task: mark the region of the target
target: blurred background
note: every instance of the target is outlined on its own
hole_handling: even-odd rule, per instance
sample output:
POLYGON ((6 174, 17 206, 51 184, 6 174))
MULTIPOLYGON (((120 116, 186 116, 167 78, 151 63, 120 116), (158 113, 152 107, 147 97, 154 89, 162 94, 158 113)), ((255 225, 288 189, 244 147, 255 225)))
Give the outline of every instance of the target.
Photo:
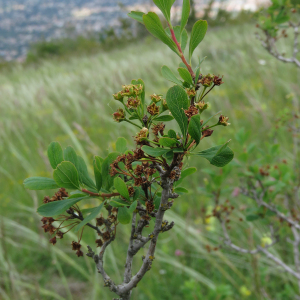
MULTIPOLYGON (((36 211, 46 193, 25 190, 22 183, 25 178, 32 176, 52 176, 46 150, 51 141, 59 141, 63 147, 72 145, 91 167, 94 155, 106 156, 108 149, 115 149, 114 141, 121 136, 125 136, 133 148, 133 131, 124 124, 120 125, 113 122, 111 115, 118 106, 112 95, 120 90, 122 84, 129 84, 132 79, 143 78, 147 95, 166 93, 171 84, 162 77, 160 69, 164 63, 175 70, 179 63, 178 57, 147 33, 142 26, 125 16, 130 10, 157 11, 150 0, 47 0, 0 0, 0 299, 59 299, 111 299, 115 296, 105 287, 92 261, 87 257, 77 258, 70 246, 71 241, 78 239, 74 234, 69 234, 55 246, 49 244, 49 237, 43 233, 39 216, 36 211)), ((300 71, 294 65, 281 63, 269 55, 255 36, 257 19, 261 8, 271 4, 266 0, 230 0, 226 1, 194 0, 189 27, 199 18, 208 20, 209 32, 197 51, 198 56, 207 57, 202 68, 202 74, 212 73, 223 75, 225 84, 210 93, 210 110, 204 113, 206 117, 221 110, 230 118, 231 126, 217 130, 212 137, 203 142, 203 149, 232 139, 231 146, 236 155, 235 161, 222 170, 215 170, 204 160, 187 161, 187 165, 197 166, 198 172, 182 185, 192 191, 176 200, 172 210, 167 213, 168 220, 176 222, 174 229, 160 237, 155 263, 133 294, 133 300, 164 299, 210 300, 257 299, 295 299, 299 295, 297 281, 262 256, 242 255, 221 246, 223 237, 217 220, 205 217, 214 205, 214 194, 206 188, 208 181, 222 192, 221 198, 237 208, 237 217, 230 225, 232 238, 251 250, 256 241, 260 241, 267 231, 264 225, 239 220, 252 202, 239 194, 239 162, 249 152, 248 165, 256 163, 258 154, 270 151, 281 159, 293 160, 292 146, 293 137, 284 126, 279 128, 276 119, 287 110, 299 109, 300 71), (255 152, 253 145, 258 145, 260 150, 255 152), (279 145, 281 150, 274 149, 273 145, 279 145), (227 179, 222 175, 230 174, 227 179), (262 286, 266 293, 261 293, 262 286)), ((121 281, 130 225, 121 227, 117 238, 106 253, 106 267, 114 280, 121 281)), ((95 235, 86 229, 82 245, 94 244, 95 235)), ((172 11, 173 22, 176 23, 181 13, 179 0, 172 11)), ((278 250, 278 255, 288 259, 291 253, 283 247, 278 250)), ((142 252, 135 262, 136 271, 140 265, 142 252)), ((281 43, 282 51, 289 51, 285 43, 281 43)))

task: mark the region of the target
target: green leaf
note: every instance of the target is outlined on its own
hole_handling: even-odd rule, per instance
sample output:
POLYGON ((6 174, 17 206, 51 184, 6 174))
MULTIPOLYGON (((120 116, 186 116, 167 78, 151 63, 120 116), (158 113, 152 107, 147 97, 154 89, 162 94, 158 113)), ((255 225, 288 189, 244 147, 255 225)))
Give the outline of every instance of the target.
POLYGON ((190 61, 194 51, 200 43, 204 38, 207 30, 208 24, 207 26, 207 21, 199 20, 194 24, 191 35, 189 50, 189 55, 190 61))
POLYGON ((129 206, 129 203, 123 200, 119 199, 115 199, 113 200, 112 200, 108 203, 113 207, 120 207, 129 206))
POLYGON ((233 159, 234 155, 233 151, 228 147, 228 142, 223 145, 212 147, 206 150, 196 153, 195 154, 202 157, 206 158, 211 164, 216 166, 219 167, 223 167, 226 165, 233 159))
POLYGON ((201 135, 201 129, 200 116, 199 114, 197 115, 192 116, 189 124, 188 131, 191 137, 196 141, 196 145, 198 145, 200 143, 201 135))
POLYGON ((168 137, 172 138, 177 139, 177 135, 175 131, 171 129, 171 130, 168 131, 168 137))
POLYGON ((143 18, 144 13, 143 12, 135 11, 130 11, 132 12, 128 13, 128 16, 137 21, 143 24, 144 24, 143 19, 143 18))
POLYGON ((114 186, 115 188, 118 192, 122 196, 128 200, 130 200, 130 198, 127 186, 125 182, 119 177, 116 177, 114 180, 114 186))
POLYGON ((57 201, 51 202, 43 205, 38 208, 37 211, 40 215, 47 217, 50 217, 58 215, 63 213, 72 206, 84 199, 91 198, 88 196, 83 196, 81 197, 68 199, 57 201))
POLYGON ((187 69, 183 68, 178 68, 178 71, 180 76, 183 80, 191 85, 195 84, 193 82, 193 81, 192 77, 190 73, 187 69))
POLYGON ((182 171, 181 174, 180 179, 173 184, 176 186, 178 186, 183 180, 185 178, 190 175, 194 174, 197 170, 195 167, 190 167, 192 168, 188 168, 182 171))
POLYGON ((200 68, 199 66, 196 70, 195 79, 195 83, 197 83, 199 79, 200 73, 200 68))
POLYGON ((171 121, 175 118, 173 116, 169 115, 162 115, 164 116, 160 116, 154 119, 154 121, 159 122, 164 122, 171 121))
POLYGON ((116 142, 116 150, 117 152, 124 153, 127 149, 127 140, 125 138, 121 137, 119 137, 116 142))
POLYGON ((119 155, 119 153, 115 152, 112 153, 111 152, 103 162, 102 165, 102 170, 103 188, 108 191, 113 185, 113 178, 115 177, 111 177, 109 174, 110 170, 110 165, 119 155))
POLYGON ((251 222, 256 220, 260 218, 258 215, 247 215, 246 218, 247 221, 251 222))
POLYGON ((129 213, 133 213, 135 210, 137 206, 137 201, 134 201, 128 209, 129 213))
POLYGON ((174 190, 175 193, 181 194, 185 193, 189 193, 190 192, 186 189, 182 187, 176 187, 174 190))
POLYGON ((59 187, 54 180, 50 178, 40 177, 32 177, 25 179, 23 184, 26 189, 33 190, 38 190, 55 189, 59 188, 59 187))
POLYGON ((184 29, 181 35, 180 45, 181 45, 182 52, 184 53, 185 50, 188 42, 188 34, 186 29, 184 29))
POLYGON ((154 12, 150 12, 147 14, 143 15, 143 20, 146 27, 149 32, 154 36, 158 38, 164 43, 173 51, 178 55, 179 55, 178 49, 174 41, 169 37, 165 31, 159 18, 154 12))
POLYGON ((93 162, 94 172, 95 179, 96 183, 97 191, 99 192, 101 190, 103 182, 102 177, 101 168, 101 166, 99 170, 98 164, 96 158, 95 158, 93 162))
POLYGON ((102 164, 104 160, 104 159, 99 156, 95 156, 94 159, 94 161, 99 171, 100 170, 101 172, 102 168, 102 164))
POLYGON ((161 70, 161 72, 164 78, 178 85, 182 86, 182 81, 180 81, 168 67, 164 65, 161 70))
POLYGON ((185 114, 184 110, 188 109, 189 105, 189 100, 187 95, 184 89, 178 86, 174 86, 168 90, 166 97, 166 101, 169 109, 173 116, 177 122, 180 128, 184 138, 185 139, 187 133, 188 121, 188 120, 185 114))
POLYGON ((166 137, 161 138, 159 140, 159 144, 165 147, 170 147, 168 148, 176 146, 178 142, 177 140, 166 137))
POLYGON ((170 16, 171 8, 175 1, 176 0, 153 0, 154 4, 159 8, 169 23, 170 23, 170 16))
POLYGON ((68 146, 64 151, 64 160, 73 163, 76 168, 78 168, 78 160, 77 155, 74 149, 70 146, 68 146))
POLYGON ((75 233, 77 232, 84 226, 92 220, 96 218, 99 214, 104 205, 104 202, 103 202, 97 207, 93 208, 93 209, 90 214, 86 217, 85 217, 83 221, 82 221, 75 227, 74 231, 75 233))
POLYGON ((145 153, 151 156, 156 157, 162 156, 164 154, 170 151, 169 149, 155 148, 153 148, 149 146, 143 146, 142 149, 145 153))
POLYGON ((78 173, 75 166, 70 162, 62 162, 62 163, 58 165, 56 169, 54 170, 53 177, 58 186, 70 189, 80 189, 80 187, 78 173))
POLYGON ((48 155, 49 161, 53 169, 56 169, 57 165, 61 163, 64 159, 63 155, 63 151, 60 144, 57 142, 53 142, 49 145, 48 150, 48 155))
POLYGON ((127 207, 122 207, 118 208, 118 221, 122 224, 126 225, 126 224, 130 223, 131 217, 130 213, 127 207))
POLYGON ((181 33, 185 28, 185 27, 187 24, 190 13, 190 0, 183 0, 182 11, 181 23, 180 27, 181 29, 181 33))
POLYGON ((79 180, 88 187, 92 189, 98 190, 95 184, 89 175, 88 171, 87 166, 83 158, 79 156, 78 157, 78 164, 77 168, 79 175, 79 180))

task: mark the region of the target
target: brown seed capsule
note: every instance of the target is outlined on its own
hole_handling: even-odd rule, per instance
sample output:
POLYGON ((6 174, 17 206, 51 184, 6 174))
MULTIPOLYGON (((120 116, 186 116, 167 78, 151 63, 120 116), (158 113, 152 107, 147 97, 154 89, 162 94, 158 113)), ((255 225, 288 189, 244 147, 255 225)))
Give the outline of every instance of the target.
POLYGON ((49 242, 54 245, 55 245, 57 241, 56 240, 56 236, 54 236, 54 237, 49 240, 49 242))

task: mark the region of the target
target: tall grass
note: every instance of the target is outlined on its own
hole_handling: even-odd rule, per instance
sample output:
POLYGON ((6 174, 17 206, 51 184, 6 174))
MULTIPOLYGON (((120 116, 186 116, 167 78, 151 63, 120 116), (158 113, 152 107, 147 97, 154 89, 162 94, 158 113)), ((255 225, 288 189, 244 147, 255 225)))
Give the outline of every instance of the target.
MULTIPOLYGON (((65 238, 54 247, 48 243, 48 238, 40 228, 40 217, 35 212, 45 193, 26 191, 22 185, 23 179, 32 176, 51 176, 51 169, 46 158, 46 150, 49 143, 54 140, 58 141, 64 146, 71 145, 91 164, 93 155, 105 155, 108 149, 114 149, 114 140, 119 136, 126 136, 131 144, 134 133, 124 124, 114 124, 111 115, 117 106, 111 95, 120 90, 121 85, 140 77, 145 81, 147 94, 164 94, 171 85, 162 78, 159 70, 164 63, 175 71, 179 59, 165 47, 151 38, 140 45, 135 43, 122 49, 90 56, 71 57, 65 61, 42 61, 39 66, 24 67, 20 65, 9 71, 0 73, 0 205, 1 209, 0 274, 0 299, 112 299, 113 295, 104 288, 92 262, 87 257, 78 259, 71 250, 70 243, 77 238, 73 235, 65 238)), ((283 130, 275 130, 274 117, 286 107, 292 107, 292 99, 286 96, 290 94, 299 95, 299 71, 268 56, 254 38, 254 29, 248 26, 222 28, 210 32, 198 51, 200 57, 208 56, 201 73, 224 74, 225 84, 213 91, 210 97, 210 113, 222 110, 230 119, 232 125, 228 128, 222 128, 203 143, 203 148, 208 148, 211 144, 233 139, 231 146, 238 156, 243 150, 234 140, 234 134, 241 126, 251 131, 251 141, 258 141, 263 148, 272 131, 280 142, 286 146, 286 157, 292 156, 289 150, 291 139, 283 130)), ((210 199, 198 192, 197 188, 203 184, 203 174, 201 170, 209 165, 201 160, 192 163, 197 164, 199 171, 193 179, 186 183, 194 192, 175 201, 174 211, 167 214, 167 218, 176 222, 174 230, 162 237, 153 269, 139 286, 139 292, 135 291, 133 299, 239 299, 243 297, 239 292, 241 286, 245 286, 252 292, 248 299, 259 299, 254 287, 255 271, 250 257, 243 257, 225 250, 209 253, 204 249, 207 244, 218 246, 221 242, 217 227, 213 226, 209 232, 201 221, 201 208, 209 203, 210 199), (177 248, 185 254, 177 258, 174 254, 177 248), (215 296, 221 293, 223 298, 215 296)), ((118 270, 123 268, 125 243, 130 227, 120 229, 118 238, 107 254, 107 267, 115 280, 122 280, 118 270)), ((248 242, 248 236, 241 236, 240 224, 232 224, 233 237, 248 242)), ((271 266, 271 273, 281 277, 281 282, 289 282, 290 278, 271 266)), ((266 280, 267 288, 280 292, 284 286, 266 280)), ((84 245, 94 245, 95 237, 92 232, 84 239, 84 245)), ((263 234, 263 228, 252 228, 258 237, 263 234)), ((238 183, 237 178, 233 177, 230 182, 234 188, 238 183)), ((262 261, 260 268, 268 267, 268 261, 262 261)), ((134 262, 139 265, 141 261, 134 262)))

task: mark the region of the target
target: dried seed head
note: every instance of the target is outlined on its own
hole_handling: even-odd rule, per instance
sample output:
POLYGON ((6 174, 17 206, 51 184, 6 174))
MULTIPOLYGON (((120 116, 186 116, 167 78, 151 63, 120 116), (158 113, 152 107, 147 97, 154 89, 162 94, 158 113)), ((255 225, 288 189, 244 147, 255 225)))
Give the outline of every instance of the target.
POLYGON ((152 104, 147 107, 147 110, 149 114, 153 116, 158 114, 159 112, 159 108, 156 104, 156 103, 153 102, 152 104))
POLYGON ((219 121, 218 123, 219 125, 228 126, 231 124, 227 122, 229 119, 230 118, 222 115, 219 117, 219 121))
POLYGON ((123 109, 119 108, 114 114, 113 112, 113 118, 117 123, 118 121, 118 123, 123 121, 125 118, 125 113, 123 109))

